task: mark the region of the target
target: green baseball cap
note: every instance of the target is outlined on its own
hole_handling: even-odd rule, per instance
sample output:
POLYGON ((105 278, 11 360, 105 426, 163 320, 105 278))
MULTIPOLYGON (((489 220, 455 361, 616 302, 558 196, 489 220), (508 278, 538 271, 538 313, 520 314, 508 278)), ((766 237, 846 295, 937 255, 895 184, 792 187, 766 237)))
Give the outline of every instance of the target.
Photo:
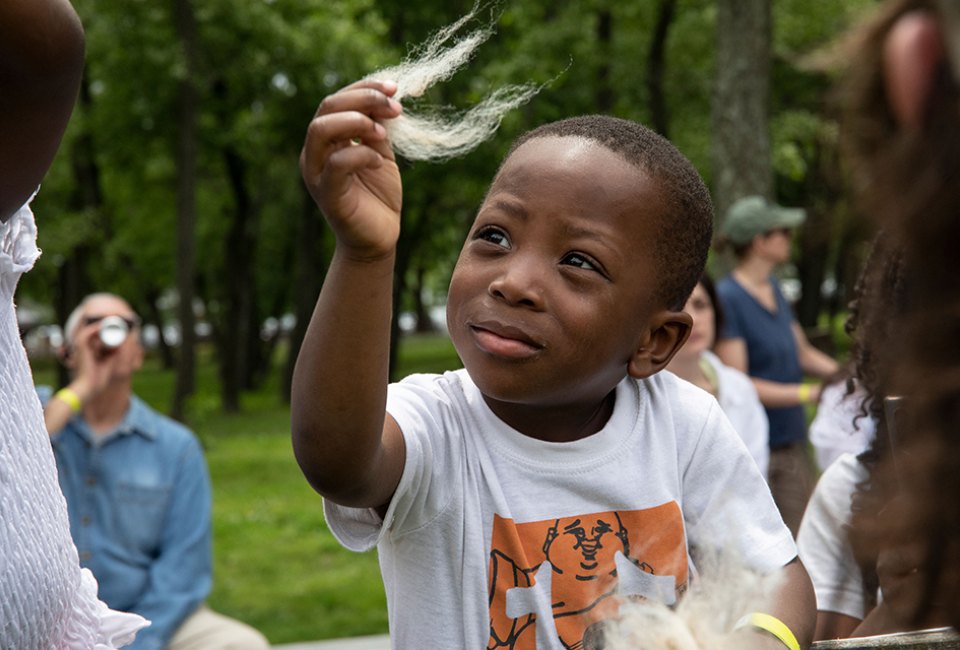
POLYGON ((801 208, 786 208, 771 202, 760 196, 748 196, 739 199, 729 208, 720 230, 722 236, 735 245, 747 244, 757 235, 781 228, 796 228, 806 220, 806 211, 801 208))

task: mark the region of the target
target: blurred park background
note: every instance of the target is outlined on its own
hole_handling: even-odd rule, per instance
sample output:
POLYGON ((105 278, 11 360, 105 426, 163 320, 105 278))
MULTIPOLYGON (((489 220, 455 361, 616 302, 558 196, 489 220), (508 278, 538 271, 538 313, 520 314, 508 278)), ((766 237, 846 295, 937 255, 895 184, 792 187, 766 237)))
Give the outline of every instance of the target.
MULTIPOLYGON (((297 162, 306 127, 322 97, 380 67, 398 63, 415 43, 467 12, 473 4, 459 0, 169 0, 73 0, 87 31, 87 68, 78 106, 57 160, 34 203, 43 257, 17 290, 21 324, 39 383, 60 384, 65 378, 53 355, 66 314, 90 291, 113 291, 127 298, 142 317, 151 360, 134 387, 150 404, 188 423, 205 443, 215 491, 215 608, 251 622, 275 643, 386 632, 386 610, 374 553, 356 556, 340 549, 325 528, 319 500, 302 478, 290 453, 288 403, 292 366, 334 243, 300 179, 297 162)), ((401 163, 406 195, 396 275, 393 376, 457 367, 458 361, 442 330, 445 289, 460 243, 501 157, 515 135, 546 121, 583 113, 609 113, 643 122, 670 138, 695 163, 714 193, 718 216, 738 196, 754 192, 810 212, 785 280, 799 320, 816 342, 842 355, 843 337, 837 333, 870 231, 849 206, 845 171, 840 163, 828 57, 835 40, 877 3, 873 0, 552 0, 519 0, 497 4, 480 14, 497 17, 497 32, 467 68, 423 98, 429 104, 467 107, 501 84, 531 81, 547 85, 532 102, 508 116, 494 138, 464 158, 441 164, 401 163)))

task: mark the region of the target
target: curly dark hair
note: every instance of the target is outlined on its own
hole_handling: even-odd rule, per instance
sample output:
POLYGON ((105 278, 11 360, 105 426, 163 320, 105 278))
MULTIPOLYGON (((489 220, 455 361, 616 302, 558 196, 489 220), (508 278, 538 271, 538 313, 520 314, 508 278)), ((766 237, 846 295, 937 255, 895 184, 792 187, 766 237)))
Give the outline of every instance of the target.
POLYGON ((867 470, 867 478, 857 485, 851 501, 851 524, 847 532, 864 580, 865 592, 871 598, 879 585, 876 569, 877 556, 879 551, 877 530, 880 526, 882 511, 896 491, 896 485, 891 483, 891 474, 885 470, 890 457, 890 434, 884 412, 884 400, 890 393, 889 383, 890 365, 894 359, 891 353, 899 336, 903 320, 909 309, 909 298, 901 248, 883 231, 874 240, 872 248, 854 288, 854 296, 850 304, 845 330, 853 341, 850 360, 846 373, 846 398, 851 399, 858 384, 864 393, 853 421, 854 427, 862 417, 876 421, 876 434, 869 447, 857 457, 867 470))
POLYGON ((649 175, 658 183, 667 211, 659 218, 655 249, 660 274, 657 297, 670 310, 681 310, 704 270, 713 232, 714 211, 710 193, 693 164, 667 139, 638 123, 629 120, 603 115, 585 115, 545 124, 522 135, 513 143, 504 160, 525 143, 534 138, 551 137, 581 137, 595 142, 617 154, 649 175))
MULTIPOLYGON (((883 414, 883 398, 890 393, 886 380, 890 371, 892 342, 908 310, 908 295, 901 248, 884 232, 880 232, 875 238, 866 261, 854 287, 853 294, 844 328, 853 341, 850 355, 851 375, 863 388, 865 395, 857 418, 868 417, 880 421, 883 414)), ((849 397, 855 389, 849 380, 846 393, 849 397)))
POLYGON ((910 271, 910 314, 897 325, 899 332, 878 380, 886 393, 905 395, 909 401, 910 427, 901 438, 910 451, 906 484, 915 506, 898 534, 904 536, 907 529, 922 531, 929 547, 924 568, 928 581, 926 601, 917 605, 918 616, 932 601, 935 594, 951 607, 952 624, 960 623, 960 583, 942 577, 960 570, 960 337, 960 257, 954 250, 960 235, 960 92, 956 81, 957 71, 945 63, 938 68, 919 126, 902 129, 888 103, 883 50, 889 32, 910 11, 934 18, 947 39, 946 16, 937 0, 897 0, 886 4, 880 14, 864 29, 843 88, 844 111, 842 136, 860 208, 883 225, 902 248, 903 262, 910 271))

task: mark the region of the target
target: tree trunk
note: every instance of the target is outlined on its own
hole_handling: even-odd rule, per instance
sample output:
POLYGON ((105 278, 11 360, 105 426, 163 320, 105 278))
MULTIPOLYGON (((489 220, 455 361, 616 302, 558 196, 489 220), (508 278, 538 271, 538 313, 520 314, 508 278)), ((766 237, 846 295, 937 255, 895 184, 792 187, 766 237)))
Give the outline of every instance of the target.
POLYGON ((158 339, 157 344, 162 366, 166 370, 174 369, 176 364, 176 359, 172 349, 168 343, 164 334, 164 324, 162 315, 157 304, 160 297, 160 291, 156 288, 150 288, 145 293, 147 312, 144 316, 147 321, 153 323, 157 328, 158 339))
POLYGON ((196 21, 191 0, 174 0, 173 9, 175 26, 184 59, 185 72, 178 89, 177 206, 177 264, 176 281, 179 297, 177 310, 180 327, 180 352, 177 362, 176 380, 170 415, 179 420, 184 420, 186 400, 195 391, 195 319, 193 311, 195 260, 196 174, 197 166, 197 124, 198 120, 196 76, 198 60, 198 39, 196 21))
POLYGON ((798 276, 803 291, 795 309, 798 322, 813 336, 818 336, 829 341, 829 332, 817 331, 819 316, 823 309, 823 299, 821 289, 827 274, 833 231, 833 210, 839 199, 839 193, 833 192, 830 161, 831 151, 825 147, 823 141, 817 141, 814 146, 808 173, 804 181, 803 200, 808 208, 808 216, 800 234, 800 255, 797 261, 798 276))
POLYGON ((713 140, 712 144, 713 190, 716 213, 720 220, 731 203, 745 195, 772 196, 772 167, 769 122, 772 23, 770 0, 717 0, 715 71, 711 112, 713 140))
POLYGON ((610 58, 612 35, 612 14, 610 8, 604 7, 598 11, 596 29, 597 50, 599 63, 597 71, 597 80, 595 100, 596 108, 599 113, 611 113, 613 108, 614 94, 611 85, 611 69, 610 58))
POLYGON ((412 296, 414 303, 414 309, 416 322, 415 329, 416 333, 431 333, 436 331, 429 309, 424 300, 424 285, 425 269, 423 264, 419 263, 416 268, 415 273, 415 285, 412 289, 412 296))
POLYGON ((234 200, 233 214, 224 244, 224 274, 226 295, 219 315, 218 334, 222 408, 229 413, 239 411, 240 394, 245 383, 251 361, 248 357, 250 331, 251 315, 255 310, 255 294, 253 272, 253 243, 254 219, 252 205, 246 185, 246 163, 236 151, 228 146, 221 150, 234 200))
POLYGON ((299 231, 296 238, 295 271, 294 281, 297 289, 294 293, 294 303, 295 324, 290 334, 289 349, 281 384, 281 396, 285 404, 290 402, 292 377, 298 354, 319 295, 326 269, 323 253, 325 232, 321 214, 308 192, 304 188, 302 208, 300 212, 299 231))
MULTIPOLYGON (((87 246, 78 246, 71 251, 70 256, 61 263, 57 269, 58 282, 55 291, 55 309, 57 322, 63 326, 72 310, 76 307, 81 299, 89 293, 90 282, 87 276, 87 260, 89 256, 89 250, 87 246)), ((62 364, 58 364, 57 373, 57 384, 62 387, 70 384, 71 378, 69 369, 62 364)), ((68 334, 64 331, 64 337, 68 334)))
MULTIPOLYGON (((835 240, 850 242, 847 232, 853 225, 849 219, 843 219, 843 199, 845 192, 844 177, 836 138, 825 128, 808 147, 811 152, 808 164, 808 173, 804 176, 803 183, 792 194, 792 204, 803 204, 808 210, 808 217, 800 233, 799 245, 800 253, 795 262, 802 288, 802 293, 796 308, 797 321, 808 330, 811 337, 818 337, 825 341, 823 346, 828 352, 833 343, 829 328, 819 328, 819 316, 825 311, 824 298, 821 289, 827 276, 832 253, 839 255, 846 254, 840 250, 833 251, 835 240)), ((834 276, 838 285, 843 282, 843 272, 834 276)))
POLYGON ((669 138, 669 115, 667 110, 663 85, 665 69, 665 53, 670 27, 675 15, 676 0, 660 0, 658 4, 656 23, 647 58, 647 85, 651 114, 651 125, 653 129, 665 137, 669 138))
MULTIPOLYGON (((103 198, 100 171, 95 159, 93 137, 86 126, 76 139, 71 149, 70 162, 75 185, 69 201, 71 212, 78 213, 86 212, 96 215, 98 229, 109 237, 109 224, 103 222, 103 198)), ((81 300, 93 290, 88 267, 91 256, 91 247, 89 243, 81 243, 72 250, 58 269, 58 280, 55 298, 57 321, 64 325, 68 316, 81 300)), ((78 104, 85 114, 90 115, 92 102, 86 74, 79 90, 78 104)), ((58 384, 67 385, 70 380, 69 370, 61 365, 58 369, 58 384)))

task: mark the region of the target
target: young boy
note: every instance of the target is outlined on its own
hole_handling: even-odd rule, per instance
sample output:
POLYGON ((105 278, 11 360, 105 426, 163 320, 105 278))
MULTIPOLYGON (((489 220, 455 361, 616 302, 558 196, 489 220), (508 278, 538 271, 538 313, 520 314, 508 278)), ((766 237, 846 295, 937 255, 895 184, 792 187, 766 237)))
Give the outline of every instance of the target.
MULTIPOLYGON (((362 551, 377 545, 387 592, 392 643, 396 648, 580 648, 589 626, 616 615, 621 597, 642 596, 672 604, 689 584, 689 547, 731 543, 751 568, 784 573, 780 591, 765 611, 781 619, 805 647, 812 636, 815 608, 808 578, 759 472, 714 400, 662 370, 688 335, 692 320, 680 310, 702 271, 711 235, 712 210, 708 192, 691 164, 671 144, 635 123, 604 117, 577 118, 543 126, 518 140, 496 175, 465 243, 451 281, 447 307, 449 332, 466 369, 438 376, 424 374, 387 387, 393 263, 400 224, 401 178, 381 121, 400 115, 395 83, 366 80, 325 98, 311 123, 301 157, 303 178, 336 235, 337 247, 293 376, 292 428, 295 454, 308 480, 324 497, 328 523, 345 547, 362 551)), ((749 636, 757 647, 783 648, 775 637, 762 633, 749 636)))

